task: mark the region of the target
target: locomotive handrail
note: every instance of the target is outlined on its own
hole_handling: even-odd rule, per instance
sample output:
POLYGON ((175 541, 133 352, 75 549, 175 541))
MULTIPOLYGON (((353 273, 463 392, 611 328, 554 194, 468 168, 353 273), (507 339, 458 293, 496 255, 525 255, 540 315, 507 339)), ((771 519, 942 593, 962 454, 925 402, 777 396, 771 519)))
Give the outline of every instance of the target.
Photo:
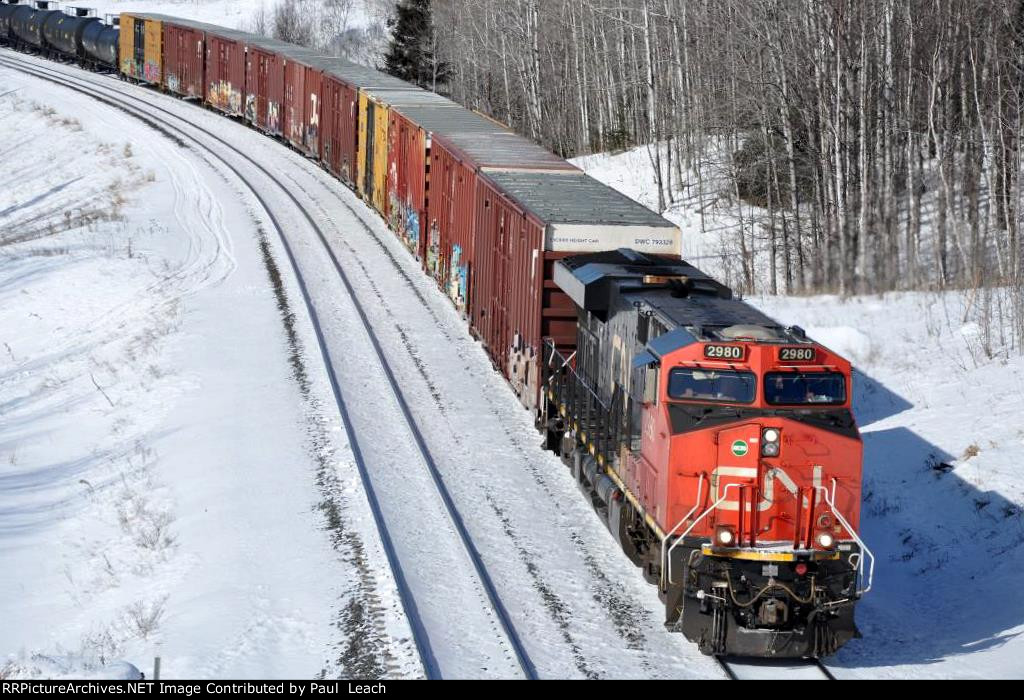
MULTIPOLYGON (((670 556, 672 551, 675 547, 682 539, 681 537, 673 543, 666 554, 666 543, 669 537, 688 519, 689 519, 699 506, 701 502, 701 496, 704 478, 704 472, 701 472, 699 478, 695 504, 687 514, 669 531, 665 535, 662 539, 661 548, 661 558, 662 562, 666 562, 666 555, 670 556)), ((668 583, 672 584, 671 571, 671 565, 669 560, 668 573, 668 583)))
POLYGON ((668 565, 668 581, 670 584, 674 583, 671 577, 671 552, 694 528, 703 519, 712 511, 718 508, 719 505, 727 500, 728 489, 734 487, 738 488, 743 485, 739 483, 730 483, 725 486, 722 491, 722 496, 698 516, 683 533, 679 535, 668 551, 669 556, 668 565))
POLYGON ((867 587, 857 590, 857 595, 863 595, 871 590, 873 583, 873 571, 875 563, 875 556, 845 518, 835 505, 835 496, 837 488, 837 479, 833 477, 831 494, 825 486, 814 487, 824 494, 824 498, 836 518, 847 532, 849 532, 860 548, 862 555, 858 558, 857 567, 859 578, 864 581, 864 553, 871 559, 867 575, 867 587))
POLYGON ((563 361, 562 365, 555 371, 560 371, 565 370, 593 397, 602 408, 609 411, 609 408, 583 378, 579 374, 574 368, 568 366, 568 364, 575 355, 577 351, 575 351, 566 359, 554 346, 550 340, 546 343, 552 354, 552 360, 556 356, 563 361))

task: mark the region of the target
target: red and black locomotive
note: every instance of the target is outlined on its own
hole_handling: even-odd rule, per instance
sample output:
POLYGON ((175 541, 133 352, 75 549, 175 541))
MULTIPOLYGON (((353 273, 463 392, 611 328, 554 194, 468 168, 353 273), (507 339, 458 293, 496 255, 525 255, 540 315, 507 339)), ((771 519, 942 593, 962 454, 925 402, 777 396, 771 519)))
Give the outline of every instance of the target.
POLYGON ((679 630, 707 654, 773 657, 821 657, 831 654, 856 634, 854 604, 869 587, 874 560, 857 533, 860 506, 862 443, 851 409, 851 363, 809 338, 799 327, 785 327, 734 297, 729 289, 682 260, 621 250, 568 257, 556 265, 555 282, 573 300, 578 312, 578 341, 574 352, 548 344, 544 353, 547 445, 565 459, 629 557, 659 589, 666 606, 666 625, 679 630))

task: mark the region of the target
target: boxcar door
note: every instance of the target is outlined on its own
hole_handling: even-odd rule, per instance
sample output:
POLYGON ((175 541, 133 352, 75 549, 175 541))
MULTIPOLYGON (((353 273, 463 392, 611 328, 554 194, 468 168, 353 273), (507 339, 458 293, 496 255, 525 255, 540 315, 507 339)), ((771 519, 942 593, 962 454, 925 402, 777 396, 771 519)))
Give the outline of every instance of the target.
POLYGON ((133 77, 139 78, 143 76, 143 70, 145 59, 145 22, 137 19, 133 24, 134 39, 133 64, 133 77))
POLYGON ((258 83, 257 90, 256 119, 259 126, 264 129, 270 128, 268 109, 268 98, 270 87, 269 57, 265 54, 261 52, 257 54, 257 79, 258 83))
POLYGON ((365 156, 365 163, 363 167, 364 180, 363 185, 363 193, 365 198, 372 203, 373 200, 374 169, 373 167, 375 155, 375 139, 376 129, 375 120, 376 106, 373 101, 367 100, 367 106, 365 156))

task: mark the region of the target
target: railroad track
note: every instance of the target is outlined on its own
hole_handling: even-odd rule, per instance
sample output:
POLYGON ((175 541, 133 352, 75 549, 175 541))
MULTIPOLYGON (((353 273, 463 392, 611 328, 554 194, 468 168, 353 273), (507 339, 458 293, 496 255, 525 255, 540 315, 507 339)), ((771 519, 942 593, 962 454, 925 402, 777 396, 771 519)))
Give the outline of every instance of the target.
POLYGON ((789 659, 785 660, 719 657, 714 658, 729 680, 837 680, 833 674, 819 659, 789 659))
MULTIPOLYGON (((500 629, 501 644, 510 649, 519 673, 530 680, 537 677, 536 667, 529 656, 473 540, 430 451, 391 365, 348 276, 331 247, 324 232, 289 188, 272 172, 241 150, 197 123, 134 95, 120 81, 106 86, 102 75, 87 73, 88 80, 24 59, 17 53, 1 52, 0 65, 64 87, 122 111, 184 145, 188 142, 218 161, 234 175, 260 204, 286 253, 303 298, 358 471, 366 490, 370 506, 426 676, 432 679, 445 677, 442 646, 447 637, 428 623, 422 608, 436 604, 422 595, 422 589, 411 583, 393 536, 397 530, 402 537, 407 523, 393 524, 388 521, 374 484, 362 437, 353 420, 351 408, 335 369, 335 363, 318 313, 284 226, 254 182, 220 152, 194 134, 201 134, 246 163, 280 191, 294 207, 320 242, 348 295, 401 413, 403 421, 462 547, 472 566, 477 581, 500 629)), ((468 604, 466 600, 451 601, 460 607, 468 604)))

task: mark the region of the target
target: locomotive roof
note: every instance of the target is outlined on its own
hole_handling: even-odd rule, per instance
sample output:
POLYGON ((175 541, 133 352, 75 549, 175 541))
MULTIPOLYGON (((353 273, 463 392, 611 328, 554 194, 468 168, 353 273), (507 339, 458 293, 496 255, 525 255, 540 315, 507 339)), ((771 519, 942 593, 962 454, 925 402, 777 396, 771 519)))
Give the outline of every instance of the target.
POLYGON ((673 224, 654 212, 628 197, 587 175, 581 173, 540 171, 504 171, 488 172, 486 176, 500 186, 501 190, 530 212, 546 223, 576 223, 598 225, 641 225, 655 227, 676 228, 673 224))
POLYGON ((798 342, 803 340, 802 336, 793 334, 769 316, 733 296, 731 290, 694 266, 681 259, 640 253, 627 249, 573 256, 561 260, 556 266, 555 281, 573 300, 576 305, 604 319, 608 311, 623 304, 649 310, 667 326, 669 331, 684 328, 695 340, 722 339, 715 330, 736 326, 755 326, 770 330, 777 339, 798 342))

